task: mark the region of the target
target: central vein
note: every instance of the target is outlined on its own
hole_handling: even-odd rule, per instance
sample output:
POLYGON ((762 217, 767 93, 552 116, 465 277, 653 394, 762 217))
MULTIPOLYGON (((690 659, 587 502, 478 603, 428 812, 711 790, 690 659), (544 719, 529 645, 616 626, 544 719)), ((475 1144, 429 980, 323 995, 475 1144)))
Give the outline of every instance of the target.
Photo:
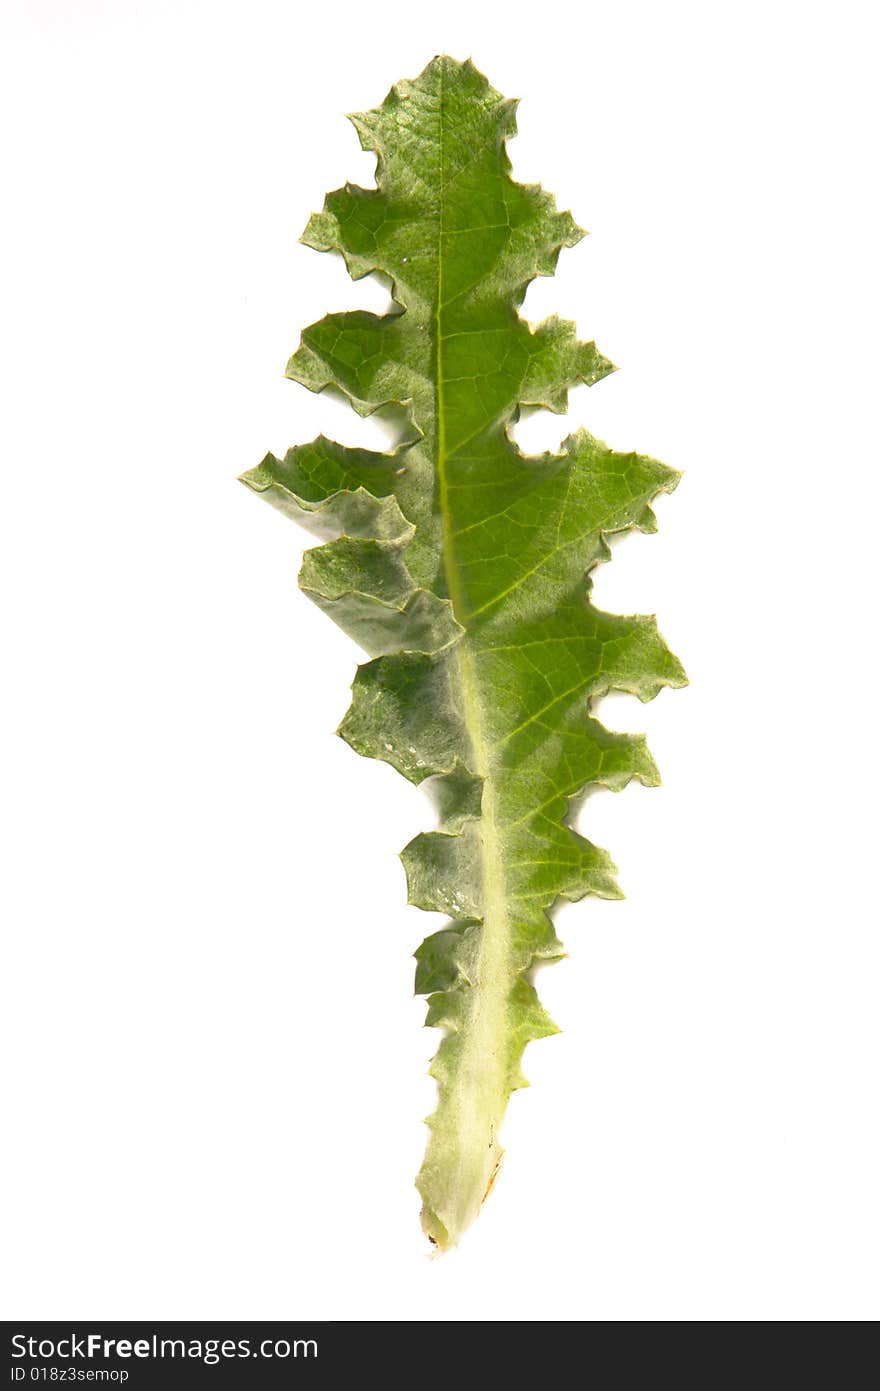
MULTIPOLYGON (((479 1205, 498 1159, 497 1128, 507 1095, 505 1030, 510 979, 510 927, 505 896, 502 850, 498 826, 497 799, 480 689, 471 642, 467 630, 454 649, 459 670, 462 712, 472 747, 474 772, 484 780, 479 830, 482 866, 482 930, 462 1033, 461 1069, 456 1094, 446 1098, 457 1139, 457 1200, 464 1205, 479 1205)), ((444 261, 447 249, 445 217, 446 168, 444 138, 443 70, 439 73, 439 154, 440 178, 438 211, 437 294, 435 313, 436 460, 444 571, 447 589, 457 620, 466 627, 467 606, 457 561, 450 510, 444 377, 444 261)))

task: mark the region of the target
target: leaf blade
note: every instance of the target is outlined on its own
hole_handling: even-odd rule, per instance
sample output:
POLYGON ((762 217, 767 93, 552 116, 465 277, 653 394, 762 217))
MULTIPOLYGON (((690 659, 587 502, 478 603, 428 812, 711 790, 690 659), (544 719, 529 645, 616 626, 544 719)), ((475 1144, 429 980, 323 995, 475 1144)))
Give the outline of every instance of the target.
POLYGON ((354 278, 376 270, 391 279, 394 309, 382 317, 360 311, 330 315, 305 331, 287 374, 313 390, 340 389, 361 415, 393 402, 405 409, 413 430, 394 452, 376 455, 318 440, 245 475, 248 485, 331 540, 305 556, 300 584, 374 658, 359 668, 340 735, 357 751, 389 762, 412 781, 435 790, 439 828, 416 836, 402 853, 412 904, 450 918, 417 952, 417 990, 429 993, 428 1023, 444 1032, 431 1072, 438 1082, 438 1102, 419 1179, 425 1231, 441 1248, 455 1243, 479 1211, 501 1161, 500 1130, 510 1092, 524 1084, 519 1062, 527 1042, 554 1032, 529 976, 536 964, 562 955, 549 914, 559 898, 620 897, 610 858, 567 824, 572 800, 593 786, 658 785, 659 775, 642 738, 605 731, 591 709, 608 690, 624 690, 645 701, 687 679, 650 617, 605 615, 590 602, 591 572, 610 556, 608 537, 623 531, 654 529, 652 499, 676 487, 678 474, 647 456, 618 453, 579 430, 555 453, 527 459, 508 434, 524 405, 564 412, 571 385, 597 382, 614 369, 592 343, 579 343, 573 325, 554 317, 533 328, 516 313, 532 278, 553 273, 559 252, 584 235, 543 189, 513 182, 504 141, 515 132, 515 104, 502 98, 472 65, 439 56, 416 79, 396 84, 380 108, 351 117, 364 147, 377 153, 377 189, 347 186, 330 194, 303 234, 307 245, 342 254, 354 278))

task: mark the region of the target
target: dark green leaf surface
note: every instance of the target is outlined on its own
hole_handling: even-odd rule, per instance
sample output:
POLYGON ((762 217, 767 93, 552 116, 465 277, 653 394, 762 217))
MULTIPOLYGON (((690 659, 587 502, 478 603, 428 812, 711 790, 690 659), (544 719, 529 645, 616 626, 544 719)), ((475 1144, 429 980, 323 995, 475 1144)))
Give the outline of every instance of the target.
POLYGON ((310 221, 303 240, 318 250, 340 252, 354 278, 379 270, 393 281, 394 312, 381 317, 360 311, 330 315, 305 331, 287 374, 316 392, 333 385, 364 415, 392 402, 405 409, 412 426, 406 442, 390 454, 344 448, 323 438, 262 462, 243 481, 327 540, 304 557, 301 586, 373 658, 359 668, 341 734, 357 752, 389 762, 414 783, 428 782, 440 813, 439 829, 416 836, 403 852, 411 902, 451 920, 418 951, 417 989, 429 994, 428 1022, 444 1031, 432 1069, 440 1091, 420 1182, 425 1230, 441 1248, 455 1243, 478 1212, 500 1160, 499 1132, 508 1097, 523 1081, 519 1063, 526 1043, 555 1031, 530 982, 530 968, 561 953, 548 911, 558 898, 619 897, 610 858, 566 824, 570 801, 587 787, 659 781, 642 737, 609 733, 591 714, 591 704, 612 689, 647 699, 686 680, 651 618, 605 615, 590 604, 591 570, 610 555, 606 537, 629 529, 654 530, 651 499, 675 486, 679 475, 649 457, 614 452, 582 430, 566 441, 560 454, 524 457, 507 434, 524 404, 564 412, 571 385, 596 382, 613 369, 592 344, 578 343, 573 325, 553 318, 532 328, 516 312, 532 278, 553 273, 559 252, 583 234, 543 190, 511 181, 504 140, 515 133, 514 103, 501 98, 472 66, 440 56, 415 81, 398 83, 378 110, 352 117, 364 148, 377 152, 377 189, 337 189, 310 221))

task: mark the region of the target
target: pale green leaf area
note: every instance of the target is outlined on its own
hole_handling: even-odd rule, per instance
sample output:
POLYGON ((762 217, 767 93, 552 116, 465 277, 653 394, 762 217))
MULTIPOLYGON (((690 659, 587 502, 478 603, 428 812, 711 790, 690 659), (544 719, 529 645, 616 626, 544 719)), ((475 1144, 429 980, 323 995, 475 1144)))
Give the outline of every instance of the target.
POLYGON ((247 485, 327 539, 303 559, 301 586, 373 658, 359 668, 340 734, 357 752, 389 762, 414 783, 427 782, 439 811, 439 829, 416 836, 403 852, 411 903, 450 920, 417 951, 416 989, 429 995, 427 1023, 444 1031, 431 1071, 439 1087, 419 1184, 425 1232, 441 1249, 455 1244, 478 1213, 499 1166, 501 1125, 509 1095, 524 1083, 520 1063, 526 1043, 556 1031, 533 989, 533 968, 562 954, 549 914, 556 900, 620 896, 610 856, 569 827, 571 799, 591 787, 623 788, 631 779, 655 786, 658 773, 642 737, 606 731, 590 710, 607 691, 627 691, 645 701, 686 679, 650 617, 607 615, 590 604, 591 571, 609 556, 609 534, 655 528, 651 499, 676 487, 678 473, 649 457, 615 452, 582 430, 566 440, 559 454, 524 457, 508 434, 524 405, 563 412, 572 385, 597 382, 613 369, 592 344, 578 342, 573 324, 552 318, 532 327, 517 314, 530 280, 554 272, 559 251, 578 242, 582 232, 540 187, 514 183, 504 141, 515 133, 515 102, 502 99, 471 64, 438 56, 416 80, 397 84, 379 109, 351 117, 364 148, 378 154, 376 189, 346 186, 330 194, 303 237, 315 249, 341 253, 353 278, 379 271, 393 282, 394 311, 380 317, 363 311, 331 314, 305 331, 286 375, 315 391, 334 386, 364 415, 396 402, 412 422, 405 441, 389 454, 346 448, 320 437, 244 474, 247 485))

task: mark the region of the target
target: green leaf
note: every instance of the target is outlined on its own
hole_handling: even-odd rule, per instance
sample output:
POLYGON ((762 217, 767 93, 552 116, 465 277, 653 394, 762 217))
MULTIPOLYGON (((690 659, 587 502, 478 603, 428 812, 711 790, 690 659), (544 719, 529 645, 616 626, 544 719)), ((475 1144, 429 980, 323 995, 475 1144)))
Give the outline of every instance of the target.
POLYGON ((419 1183, 425 1231, 440 1248, 454 1244, 477 1214, 499 1166, 501 1122, 511 1091, 525 1083, 519 1066, 526 1043, 555 1031, 530 982, 534 966, 562 954, 549 914, 556 900, 620 896, 610 858, 567 824, 573 800, 591 786, 656 785, 658 773, 642 737, 607 732, 590 711, 612 689, 650 700, 664 686, 684 685, 685 675, 649 617, 609 616, 590 603, 591 571, 609 556, 608 536, 629 530, 653 531, 652 498, 675 487, 679 475, 649 457, 613 451, 581 429, 557 453, 525 458, 508 435, 524 404, 564 412, 570 386, 595 383, 613 369, 592 344, 579 343, 573 325, 554 318, 532 327, 516 312, 532 278, 553 273, 559 252, 581 239, 581 231, 541 188, 512 182, 504 140, 515 133, 515 103, 502 99, 472 65, 438 56, 415 81, 398 83, 379 109, 352 117, 364 148, 378 154, 376 189, 339 188, 310 220, 303 240, 320 251, 340 252, 354 278, 376 271, 392 282, 394 309, 382 317, 361 311, 332 314, 306 330, 286 374, 315 391, 335 387, 364 415, 395 402, 410 421, 403 443, 387 454, 345 448, 321 438, 278 459, 270 455, 243 481, 328 541, 305 555, 300 584, 372 657, 356 674, 351 707, 339 732, 357 752, 388 762, 415 783, 427 782, 440 812, 438 829, 418 835, 402 853, 412 903, 450 919, 418 951, 416 989, 429 994, 428 1023, 444 1031, 432 1069, 440 1091, 419 1183))

